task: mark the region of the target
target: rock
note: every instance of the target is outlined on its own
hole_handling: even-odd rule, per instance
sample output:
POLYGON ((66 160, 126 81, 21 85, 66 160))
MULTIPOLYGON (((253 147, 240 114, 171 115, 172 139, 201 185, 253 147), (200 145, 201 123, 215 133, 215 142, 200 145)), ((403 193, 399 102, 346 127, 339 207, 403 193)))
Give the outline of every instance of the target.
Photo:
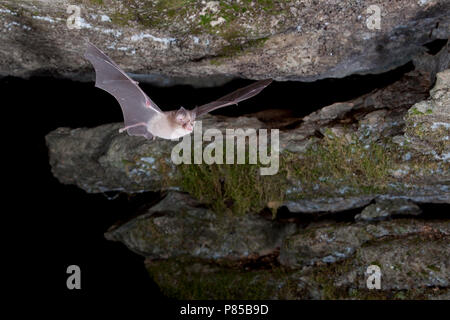
POLYGON ((421 213, 421 209, 414 203, 408 200, 404 199, 398 199, 392 200, 379 200, 374 204, 372 204, 364 208, 364 210, 359 214, 355 216, 355 220, 360 221, 367 221, 369 222, 385 220, 389 218, 394 215, 418 215, 421 213))
MULTIPOLYGON (((397 178, 401 178, 407 176, 410 170, 409 166, 405 165, 395 170, 391 170, 391 173, 393 177, 397 178)), ((410 156, 410 153, 407 153, 402 159, 407 160, 405 161, 409 160, 410 156)))
POLYGON ((375 30, 369 23, 379 14, 369 8, 373 3, 369 1, 299 1, 287 3, 283 1, 241 2, 238 7, 231 1, 221 1, 215 6, 210 5, 213 1, 190 1, 188 6, 184 1, 158 1, 134 0, 125 2, 117 0, 79 1, 75 2, 67 0, 23 2, 4 0, 0 6, 0 75, 27 76, 44 72, 76 79, 92 79, 93 69, 81 55, 85 47, 84 39, 88 38, 101 48, 129 73, 140 74, 138 80, 163 85, 179 83, 201 85, 216 85, 235 77, 258 79, 270 77, 279 80, 313 81, 318 79, 343 77, 354 74, 381 73, 402 65, 421 54, 424 50, 422 46, 436 39, 449 39, 450 3, 445 0, 418 1, 404 0, 379 4, 380 28, 375 30), (79 9, 79 20, 76 20, 77 9, 68 6, 75 4, 79 9))
POLYGON ((265 219, 256 215, 232 216, 225 214, 217 214, 201 206, 199 202, 194 200, 188 195, 176 192, 169 192, 165 198, 148 210, 148 212, 113 230, 108 231, 105 235, 107 239, 122 242, 133 251, 153 259, 165 259, 183 256, 214 260, 221 259, 235 260, 253 258, 274 253, 281 244, 283 238, 297 230, 295 224, 283 224, 265 219))
POLYGON ((429 75, 428 79, 430 82, 434 82, 436 78, 436 74, 450 67, 450 45, 446 39, 447 43, 443 46, 439 52, 432 52, 431 54, 425 53, 422 55, 417 56, 413 59, 413 63, 416 71, 423 72, 427 73, 429 75))
POLYGON ((448 236, 450 231, 448 222, 444 222, 436 224, 432 223, 427 224, 413 220, 406 221, 400 220, 391 221, 375 224, 366 225, 362 224, 337 224, 335 223, 316 226, 312 225, 296 234, 286 238, 280 250, 279 262, 283 265, 295 268, 304 266, 313 265, 320 262, 325 263, 332 263, 349 258, 355 254, 355 252, 371 241, 375 241, 389 237, 394 238, 399 237, 410 236, 414 234, 420 234, 426 226, 432 229, 437 228, 438 232, 448 236))
POLYGON ((160 260, 146 259, 146 265, 149 272, 164 293, 173 298, 184 299, 372 299, 441 299, 446 297, 449 285, 448 243, 450 232, 448 221, 433 221, 427 222, 407 219, 371 224, 358 223, 354 224, 338 223, 314 224, 286 237, 280 251, 281 267, 271 260, 261 260, 257 262, 250 260, 241 261, 238 267, 233 267, 222 261, 210 261, 202 259, 183 257, 160 260), (367 268, 371 265, 380 266, 381 276, 381 290, 368 290, 366 282, 368 277, 367 268))
POLYGON ((170 141, 158 140, 153 143, 142 138, 133 138, 125 134, 119 134, 118 130, 123 126, 117 123, 90 129, 78 129, 60 128, 50 133, 46 137, 53 174, 64 184, 75 184, 88 192, 124 191, 130 192, 154 191, 164 189, 164 182, 160 172, 164 170, 170 171, 173 165, 170 161, 160 161, 162 154, 169 154, 174 144, 170 141))
POLYGON ((345 115, 354 108, 354 104, 350 102, 351 103, 336 103, 329 106, 323 108, 307 116, 303 120, 306 122, 313 122, 320 126, 327 124, 334 120, 344 118, 345 115))
MULTIPOLYGON (((411 115, 402 120, 408 109, 407 104, 413 104, 424 97, 428 83, 426 74, 414 71, 405 75, 397 82, 352 101, 335 104, 317 111, 302 119, 299 126, 282 130, 280 134, 280 158, 279 171, 276 175, 263 179, 251 168, 238 166, 232 167, 253 181, 247 183, 260 185, 260 190, 242 183, 233 178, 236 173, 230 166, 218 167, 214 170, 195 165, 185 169, 192 170, 187 173, 171 161, 172 148, 179 142, 158 139, 151 141, 118 133, 119 124, 113 124, 87 129, 77 129, 61 128, 49 133, 46 138, 53 175, 63 183, 74 184, 89 192, 123 191, 128 193, 174 189, 186 191, 210 204, 223 198, 223 208, 232 203, 243 211, 260 210, 272 203, 277 203, 288 208, 291 212, 317 214, 344 211, 363 207, 377 197, 396 199, 403 198, 418 203, 450 203, 449 185, 450 173, 447 160, 434 157, 423 158, 422 154, 416 151, 422 147, 425 154, 431 144, 445 151, 449 144, 444 141, 430 141, 426 136, 421 143, 420 136, 414 136, 414 121, 433 121, 427 125, 431 131, 438 120, 431 115, 411 115), (223 181, 215 194, 209 194, 197 184, 191 184, 185 178, 190 174, 223 181), (241 206, 239 194, 246 194, 247 199, 257 199, 258 205, 251 208, 246 204, 241 206), (401 96, 399 109, 394 109, 394 88, 401 96), (315 132, 323 132, 323 137, 317 137, 315 132), (401 90, 414 93, 402 95, 401 90), (387 94, 382 100, 382 92, 387 94)), ((252 128, 256 130, 270 127, 265 117, 258 115, 265 123, 252 116, 234 118, 208 115, 201 119, 202 131, 216 127, 224 134, 227 128, 252 128)), ((448 88, 445 71, 438 74, 438 80, 430 98, 442 123, 447 117, 445 92, 448 88)), ((445 126, 439 126, 436 132, 441 132, 445 126)))
POLYGON ((367 285, 364 277, 360 276, 369 265, 378 265, 381 269, 381 289, 385 291, 394 290, 404 290, 413 291, 419 288, 441 287, 445 288, 449 286, 449 266, 445 259, 450 252, 448 245, 448 236, 441 239, 426 240, 426 238, 420 236, 416 237, 413 236, 402 239, 395 240, 368 247, 361 250, 356 254, 355 260, 357 261, 353 267, 355 271, 345 272, 334 281, 336 287, 347 286, 355 287, 358 289, 366 289, 367 285))
POLYGON ((358 197, 353 197, 325 198, 307 199, 292 201, 287 201, 282 205, 285 205, 290 212, 299 213, 312 213, 316 214, 321 213, 332 213, 354 209, 361 208, 367 205, 373 200, 374 196, 360 196, 358 197))
MULTIPOLYGON (((287 126, 280 133, 280 171, 272 176, 261 176, 257 166, 207 164, 175 166, 170 159, 171 150, 177 142, 158 139, 153 141, 117 133, 122 124, 110 124, 88 129, 60 128, 48 134, 46 140, 53 174, 63 183, 75 184, 89 192, 117 191, 130 193, 161 190, 166 196, 143 214, 105 232, 106 239, 122 242, 131 250, 146 257, 146 268, 163 292, 170 297, 186 299, 445 299, 449 290, 448 266, 450 228, 449 221, 435 215, 415 217, 420 211, 418 205, 433 203, 443 207, 450 202, 450 172, 448 162, 441 158, 431 157, 420 146, 432 142, 409 131, 415 122, 426 123, 428 114, 406 114, 411 105, 423 100, 430 82, 428 73, 414 70, 395 83, 348 102, 344 102, 319 110, 300 120, 296 126, 287 126), (367 290, 367 268, 371 265, 379 266, 382 274, 381 290, 367 290), (396 108, 395 89, 400 97, 396 108)), ((201 129, 218 128, 222 133, 227 128, 259 128, 271 127, 263 114, 234 118, 208 115, 203 120, 201 129)), ((449 81, 445 70, 437 75, 437 81, 428 101, 445 121, 449 81)))
POLYGON ((430 98, 424 101, 418 102, 411 107, 405 117, 406 125, 405 132, 405 136, 412 149, 420 153, 445 162, 450 162, 450 68, 445 71, 438 73, 436 83, 434 87, 430 92, 430 98))
MULTIPOLYGON (((117 132, 123 124, 115 123, 88 129, 78 129, 60 128, 49 133, 46 137, 46 142, 49 149, 49 156, 53 174, 64 184, 75 184, 88 192, 96 193, 110 191, 122 191, 130 193, 138 192, 164 190, 170 187, 180 187, 176 185, 169 186, 168 181, 175 175, 176 167, 170 158, 173 147, 180 142, 161 139, 153 141, 140 137, 133 137, 117 132)), ((220 116, 207 115, 201 118, 203 131, 213 128, 221 130, 225 134, 226 128, 252 128, 257 129, 262 127, 263 123, 254 118, 243 117, 226 119, 220 116)))

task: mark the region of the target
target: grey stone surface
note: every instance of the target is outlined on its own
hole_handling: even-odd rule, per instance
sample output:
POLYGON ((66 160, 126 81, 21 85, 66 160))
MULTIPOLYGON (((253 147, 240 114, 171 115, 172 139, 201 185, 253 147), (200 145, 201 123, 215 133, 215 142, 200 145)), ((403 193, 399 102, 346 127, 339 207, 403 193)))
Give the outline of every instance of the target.
POLYGON ((355 216, 355 220, 360 221, 370 221, 368 222, 386 220, 394 215, 398 216, 405 215, 419 215, 422 211, 418 205, 408 200, 404 199, 391 199, 389 200, 380 200, 375 203, 365 207, 363 211, 359 214, 355 216))
POLYGON ((450 3, 446 0, 432 0, 426 1, 404 0, 377 4, 380 10, 380 29, 368 29, 367 20, 374 13, 368 9, 374 2, 364 1, 242 1, 238 4, 233 1, 161 0, 157 1, 139 0, 121 1, 117 0, 77 1, 62 0, 52 1, 29 1, 1 0, 0 5, 0 75, 28 76, 42 71, 76 79, 92 79, 92 69, 82 56, 85 39, 89 39, 104 50, 128 72, 140 75, 138 80, 163 85, 180 83, 200 85, 216 85, 235 77, 258 79, 271 77, 277 80, 313 81, 321 78, 344 77, 353 74, 381 73, 404 64, 424 52, 423 45, 437 39, 449 39, 450 3), (77 5, 80 9, 80 29, 68 29, 68 5, 77 5))
POLYGON ((421 234, 426 228, 437 230, 438 233, 448 237, 450 233, 449 225, 448 221, 436 222, 427 222, 411 220, 396 220, 392 221, 366 225, 362 223, 350 224, 334 223, 320 224, 317 226, 311 225, 292 236, 287 237, 280 251, 279 261, 284 265, 297 268, 302 266, 313 265, 319 262, 328 263, 332 263, 352 257, 357 250, 364 250, 363 245, 378 241, 381 239, 386 239, 402 237, 408 237, 421 234))
POLYGON ((256 215, 246 215, 239 217, 232 216, 225 214, 217 214, 201 206, 199 202, 192 199, 189 195, 176 192, 169 192, 166 197, 146 213, 116 229, 108 231, 105 235, 107 239, 123 242, 132 250, 147 257, 155 259, 164 259, 185 256, 212 260, 219 259, 239 260, 271 254, 279 248, 284 237, 295 232, 296 228, 295 224, 285 224, 265 219, 256 215))
POLYGON ((406 141, 410 144, 412 148, 421 153, 446 162, 450 162, 450 82, 450 69, 438 73, 435 86, 430 92, 430 96, 427 100, 416 103, 410 108, 405 116, 406 124, 406 141))

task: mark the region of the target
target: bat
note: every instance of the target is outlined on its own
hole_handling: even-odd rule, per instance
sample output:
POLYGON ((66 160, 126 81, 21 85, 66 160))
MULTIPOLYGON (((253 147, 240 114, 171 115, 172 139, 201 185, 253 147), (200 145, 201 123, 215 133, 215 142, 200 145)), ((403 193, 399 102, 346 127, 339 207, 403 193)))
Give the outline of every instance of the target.
POLYGON ((96 77, 95 82, 95 86, 106 91, 115 97, 119 103, 123 112, 124 122, 124 127, 118 130, 121 132, 127 131, 130 136, 143 136, 148 139, 159 137, 165 139, 176 139, 191 133, 196 119, 201 116, 214 110, 231 105, 235 105, 244 100, 251 98, 259 93, 272 82, 272 79, 261 80, 239 89, 217 100, 190 110, 181 107, 177 110, 164 112, 149 98, 139 86, 137 82, 130 77, 113 61, 104 53, 89 41, 84 57, 94 66, 96 77))

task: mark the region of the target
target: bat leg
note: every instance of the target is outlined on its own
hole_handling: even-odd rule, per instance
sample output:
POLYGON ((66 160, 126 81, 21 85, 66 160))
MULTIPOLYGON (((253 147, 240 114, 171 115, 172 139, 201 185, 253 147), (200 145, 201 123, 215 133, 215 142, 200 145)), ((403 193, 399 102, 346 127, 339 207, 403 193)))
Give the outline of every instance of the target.
POLYGON ((147 131, 144 135, 145 138, 150 140, 154 140, 157 138, 151 134, 151 133, 147 131))
POLYGON ((146 126, 146 123, 142 122, 140 123, 135 124, 127 126, 126 126, 123 128, 119 129, 119 133, 121 133, 131 128, 137 127, 140 126, 146 126))

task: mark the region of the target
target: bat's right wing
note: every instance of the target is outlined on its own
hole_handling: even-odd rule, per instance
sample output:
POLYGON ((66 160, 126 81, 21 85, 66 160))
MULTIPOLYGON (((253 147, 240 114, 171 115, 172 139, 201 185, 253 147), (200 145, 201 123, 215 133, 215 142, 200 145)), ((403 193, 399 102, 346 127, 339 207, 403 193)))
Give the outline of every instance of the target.
POLYGON ((268 79, 264 80, 261 80, 239 89, 217 100, 201 106, 195 108, 196 118, 204 114, 223 107, 239 103, 241 101, 251 98, 259 93, 272 82, 272 79, 268 79))
POLYGON ((95 86, 101 88, 114 96, 118 101, 123 112, 125 127, 129 135, 145 136, 147 139, 152 137, 151 133, 147 131, 146 125, 151 118, 158 114, 162 113, 159 107, 142 91, 137 82, 133 80, 115 63, 99 49, 90 42, 84 56, 92 63, 96 73, 96 79, 95 86))

